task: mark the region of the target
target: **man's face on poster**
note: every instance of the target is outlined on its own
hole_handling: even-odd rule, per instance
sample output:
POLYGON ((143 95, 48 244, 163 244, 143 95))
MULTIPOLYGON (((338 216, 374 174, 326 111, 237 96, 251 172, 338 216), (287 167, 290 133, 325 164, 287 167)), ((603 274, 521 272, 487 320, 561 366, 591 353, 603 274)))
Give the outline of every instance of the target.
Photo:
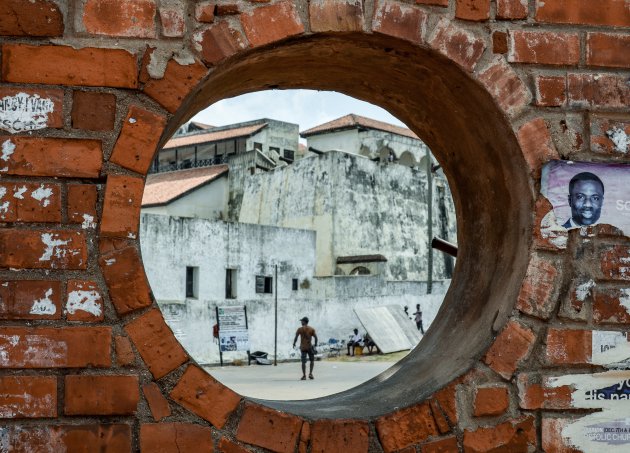
POLYGON ((599 182, 590 180, 577 181, 570 192, 568 201, 571 208, 572 220, 579 225, 591 225, 597 222, 600 218, 604 195, 604 190, 602 186, 599 182))

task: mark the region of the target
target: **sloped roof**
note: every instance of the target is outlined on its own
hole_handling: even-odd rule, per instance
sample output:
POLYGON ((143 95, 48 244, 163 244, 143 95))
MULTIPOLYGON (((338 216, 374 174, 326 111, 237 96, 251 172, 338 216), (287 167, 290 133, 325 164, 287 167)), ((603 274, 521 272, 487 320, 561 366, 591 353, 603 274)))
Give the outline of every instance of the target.
POLYGON ((266 122, 253 125, 245 126, 236 128, 217 130, 212 129, 206 132, 198 133, 175 137, 166 142, 163 149, 168 149, 198 144, 203 143, 230 139, 249 136, 259 131, 268 125, 266 122))
POLYGON ((338 130, 350 129, 360 127, 379 130, 415 139, 419 139, 412 131, 408 129, 354 114, 350 114, 334 120, 314 127, 299 134, 304 138, 314 135, 332 132, 338 130))
POLYGON ((215 126, 199 122, 193 121, 191 121, 190 124, 198 128, 199 129, 205 130, 215 128, 215 126))
POLYGON ((145 207, 165 205, 202 186, 220 177, 228 171, 228 165, 214 165, 216 166, 204 167, 148 175, 142 201, 142 206, 145 207))

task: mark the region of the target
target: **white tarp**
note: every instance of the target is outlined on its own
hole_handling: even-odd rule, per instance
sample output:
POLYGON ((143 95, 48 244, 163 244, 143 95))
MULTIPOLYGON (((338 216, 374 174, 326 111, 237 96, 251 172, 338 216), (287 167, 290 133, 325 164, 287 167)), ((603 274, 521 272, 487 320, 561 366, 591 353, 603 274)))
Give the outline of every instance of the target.
POLYGON ((417 329, 415 324, 404 312, 400 305, 388 305, 368 308, 357 308, 354 310, 361 323, 369 335, 376 344, 382 353, 390 353, 399 351, 412 349, 419 342, 422 337, 421 333, 417 329))

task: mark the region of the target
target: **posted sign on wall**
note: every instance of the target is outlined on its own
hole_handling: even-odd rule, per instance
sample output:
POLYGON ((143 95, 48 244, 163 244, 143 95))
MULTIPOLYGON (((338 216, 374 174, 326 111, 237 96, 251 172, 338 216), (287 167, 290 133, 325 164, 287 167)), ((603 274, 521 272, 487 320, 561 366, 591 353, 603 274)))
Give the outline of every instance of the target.
POLYGON ((249 343, 245 307, 223 307, 217 309, 219 328, 219 342, 221 352, 234 351, 249 351, 249 343))

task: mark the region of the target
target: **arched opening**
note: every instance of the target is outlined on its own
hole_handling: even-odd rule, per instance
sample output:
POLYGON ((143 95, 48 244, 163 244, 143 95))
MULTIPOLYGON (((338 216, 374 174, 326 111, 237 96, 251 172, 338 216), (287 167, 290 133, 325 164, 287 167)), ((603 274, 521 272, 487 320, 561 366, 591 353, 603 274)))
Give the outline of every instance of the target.
POLYGON ((354 389, 317 400, 289 402, 264 401, 269 406, 307 417, 328 418, 370 418, 421 400, 466 371, 483 353, 506 320, 521 284, 528 258, 527 249, 531 231, 532 192, 523 158, 509 122, 484 88, 445 57, 396 39, 378 35, 349 34, 342 36, 318 36, 291 40, 276 46, 254 50, 220 66, 185 102, 170 123, 164 137, 169 137, 176 128, 203 107, 223 98, 267 88, 307 88, 338 91, 383 107, 403 121, 429 145, 442 166, 452 189, 457 212, 459 249, 456 272, 448 295, 422 345, 389 371, 354 389), (453 325, 463 334, 453 337, 453 325))
POLYGON ((399 164, 404 165, 410 167, 414 167, 418 165, 418 164, 415 158, 411 152, 407 151, 406 151, 401 154, 399 161, 399 164))

